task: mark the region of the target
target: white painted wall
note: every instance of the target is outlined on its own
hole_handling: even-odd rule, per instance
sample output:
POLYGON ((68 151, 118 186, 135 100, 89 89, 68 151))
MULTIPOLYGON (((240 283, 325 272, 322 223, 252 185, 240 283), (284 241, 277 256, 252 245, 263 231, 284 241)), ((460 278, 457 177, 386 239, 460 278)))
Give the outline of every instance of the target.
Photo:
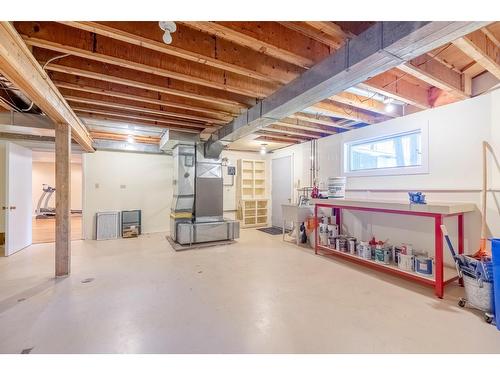
MULTIPOLYGON (((397 131, 409 130, 416 124, 429 124, 429 173, 416 175, 350 177, 347 182, 348 196, 353 197, 408 200, 406 192, 369 192, 370 189, 400 189, 406 191, 416 190, 447 189, 443 192, 427 192, 427 200, 432 201, 466 201, 480 204, 480 192, 461 192, 456 190, 481 189, 481 145, 483 140, 490 141, 500 159, 500 90, 492 93, 471 99, 395 119, 379 124, 324 138, 318 141, 320 170, 319 174, 321 182, 325 182, 329 176, 342 176, 341 162, 342 140, 354 135, 371 136, 373 131, 393 129, 397 131), (352 189, 364 189, 364 191, 352 191, 352 189)), ((358 237, 366 238, 373 233, 382 239, 389 238, 394 242, 409 242, 421 250, 433 249, 433 230, 431 221, 424 218, 393 216, 371 213, 353 212, 344 216, 347 231, 358 237)), ((309 186, 310 143, 280 149, 270 155, 270 159, 286 155, 294 155, 294 185, 309 186)), ((478 211, 466 215, 466 249, 474 250, 479 243, 480 227, 480 215, 478 211)), ((492 192, 488 198, 488 226, 493 236, 500 237, 500 210, 495 204, 492 192)), ((500 189, 500 175, 490 162, 490 187, 500 189)), ((456 235, 456 225, 452 218, 446 221, 451 233, 456 235)), ((500 202, 500 193, 496 198, 500 202)))
MULTIPOLYGON (((35 212, 39 199, 42 194, 42 184, 48 184, 55 188, 55 162, 33 161, 32 166, 32 188, 33 214, 35 212)), ((78 210, 82 210, 82 167, 80 163, 71 163, 71 209, 78 210)), ((55 198, 57 191, 51 197, 48 206, 51 207, 55 207, 55 198)))
POLYGON ((143 233, 164 232, 168 230, 171 201, 172 197, 172 156, 121 152, 96 151, 96 153, 83 154, 84 176, 84 239, 93 239, 95 227, 94 219, 97 211, 115 210, 142 209, 142 227, 143 233))

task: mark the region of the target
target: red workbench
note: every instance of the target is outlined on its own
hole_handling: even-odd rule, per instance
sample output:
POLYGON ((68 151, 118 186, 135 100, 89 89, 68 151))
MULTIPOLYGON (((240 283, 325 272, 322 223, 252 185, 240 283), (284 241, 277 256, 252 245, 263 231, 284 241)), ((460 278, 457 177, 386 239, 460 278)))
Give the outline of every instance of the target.
POLYGON ((435 271, 431 278, 412 272, 399 269, 396 265, 387 265, 361 258, 356 255, 338 251, 319 244, 318 230, 315 231, 315 254, 321 253, 335 256, 375 269, 405 278, 426 285, 434 287, 436 296, 442 298, 444 294, 444 286, 458 279, 458 275, 451 268, 447 273, 443 263, 443 236, 440 227, 445 217, 457 216, 458 225, 458 253, 462 254, 464 250, 464 213, 474 211, 476 206, 471 203, 432 203, 424 205, 409 204, 405 202, 393 201, 350 199, 316 199, 312 200, 315 205, 314 214, 318 224, 318 209, 323 208, 335 209, 336 222, 340 230, 342 222, 342 209, 353 210, 428 217, 434 219, 435 243, 435 271))

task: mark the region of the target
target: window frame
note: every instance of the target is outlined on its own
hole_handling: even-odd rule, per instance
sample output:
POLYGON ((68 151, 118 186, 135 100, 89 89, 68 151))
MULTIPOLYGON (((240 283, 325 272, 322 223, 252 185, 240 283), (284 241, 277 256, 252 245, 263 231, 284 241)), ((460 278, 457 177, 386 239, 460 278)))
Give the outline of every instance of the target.
POLYGON ((391 127, 383 131, 377 131, 377 125, 372 125, 371 128, 365 127, 361 129, 368 131, 369 134, 362 136, 355 134, 347 135, 349 132, 345 133, 346 137, 342 140, 342 164, 343 175, 349 177, 380 176, 403 175, 425 174, 429 172, 429 159, 428 124, 421 126, 416 126, 406 129, 391 127), (373 142, 399 136, 417 133, 418 131, 421 135, 421 165, 415 166, 390 167, 358 170, 350 170, 350 150, 352 146, 365 143, 373 142))

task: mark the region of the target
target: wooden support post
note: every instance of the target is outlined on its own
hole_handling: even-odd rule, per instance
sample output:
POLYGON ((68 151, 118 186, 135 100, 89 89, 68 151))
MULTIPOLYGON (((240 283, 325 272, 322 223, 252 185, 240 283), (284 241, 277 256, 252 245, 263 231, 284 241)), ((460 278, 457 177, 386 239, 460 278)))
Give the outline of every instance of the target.
POLYGON ((55 262, 55 277, 68 276, 70 272, 71 249, 70 234, 70 184, 71 162, 71 128, 67 124, 55 123, 55 145, 56 163, 55 167, 56 179, 56 221, 55 262))

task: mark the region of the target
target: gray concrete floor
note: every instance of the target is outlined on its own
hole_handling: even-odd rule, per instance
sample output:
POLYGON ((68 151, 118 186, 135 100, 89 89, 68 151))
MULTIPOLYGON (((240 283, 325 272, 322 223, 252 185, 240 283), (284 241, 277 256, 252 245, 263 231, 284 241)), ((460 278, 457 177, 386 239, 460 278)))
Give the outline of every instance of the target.
POLYGON ((33 348, 31 353, 449 353, 500 353, 500 334, 494 326, 485 324, 478 312, 458 308, 456 302, 463 290, 459 287, 449 287, 444 301, 434 298, 432 289, 358 266, 314 255, 313 251, 280 241, 282 236, 273 236, 251 229, 243 231, 237 244, 180 252, 173 252, 163 234, 158 234, 113 241, 73 241, 72 275, 68 278, 53 280, 54 263, 53 244, 34 245, 8 258, 0 258, 0 353, 19 353, 24 349, 33 348), (81 283, 86 278, 94 278, 90 283, 81 283))

